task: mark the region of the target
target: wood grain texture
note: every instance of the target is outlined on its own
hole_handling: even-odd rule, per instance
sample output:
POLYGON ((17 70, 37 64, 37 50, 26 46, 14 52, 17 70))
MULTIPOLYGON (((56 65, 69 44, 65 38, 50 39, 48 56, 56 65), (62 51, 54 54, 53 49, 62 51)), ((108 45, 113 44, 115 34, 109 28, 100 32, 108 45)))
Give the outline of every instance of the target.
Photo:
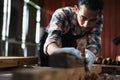
POLYGON ((13 67, 17 67, 25 65, 30 65, 39 63, 38 62, 38 58, 36 57, 0 57, 0 68, 6 68, 13 67))

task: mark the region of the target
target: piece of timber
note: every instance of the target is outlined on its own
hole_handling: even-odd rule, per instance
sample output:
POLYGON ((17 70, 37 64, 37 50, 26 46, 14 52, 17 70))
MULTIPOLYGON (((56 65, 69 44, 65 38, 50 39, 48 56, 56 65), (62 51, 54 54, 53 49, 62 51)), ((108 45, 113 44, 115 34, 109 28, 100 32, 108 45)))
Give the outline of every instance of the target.
MULTIPOLYGON (((46 67, 32 66, 33 67, 25 68, 17 68, 13 71, 12 72, 12 76, 11 80, 120 80, 120 75, 112 75, 105 73, 97 73, 97 70, 95 70, 96 68, 90 70, 94 70, 95 71, 86 72, 84 67, 70 68, 60 68, 46 67)), ((101 67, 103 66, 97 65, 92 65, 95 67, 101 67)))
POLYGON ((84 76, 85 72, 84 67, 74 68, 59 68, 45 67, 36 67, 38 68, 30 69, 21 69, 23 70, 19 69, 21 70, 15 70, 17 71, 13 72, 13 76, 12 80, 81 80, 84 76))
POLYGON ((49 66, 51 67, 37 67, 31 68, 29 69, 25 68, 21 70, 22 69, 18 70, 14 70, 16 71, 13 73, 13 79, 11 80, 79 80, 83 78, 85 72, 84 63, 84 59, 80 59, 78 58, 74 55, 67 53, 63 52, 61 53, 57 53, 50 56, 49 61, 50 59, 49 66))
POLYGON ((85 66, 84 63, 84 58, 78 58, 74 55, 70 54, 66 52, 61 52, 63 53, 58 53, 54 54, 49 57, 49 65, 50 67, 61 68, 71 68, 80 67, 84 67, 85 66))
POLYGON ((38 62, 38 57, 0 57, 0 68, 6 68, 13 67, 17 67, 25 65, 30 65, 39 63, 38 62))
MULTIPOLYGON (((29 68, 24 68, 19 70, 15 70, 14 74, 13 72, 13 76, 12 80, 87 80, 84 78, 88 78, 88 79, 91 80, 97 80, 98 76, 96 74, 98 73, 91 74, 93 73, 89 74, 89 71, 87 75, 86 72, 87 74, 86 70, 85 72, 84 59, 80 59, 73 55, 66 53, 62 52, 64 53, 58 53, 50 56, 50 64, 48 64, 52 67, 37 67, 31 68, 27 69, 29 68), (91 75, 93 77, 90 77, 91 75), (89 78, 92 78, 90 79, 89 78)), ((97 68, 93 68, 95 69, 91 69, 97 72, 101 72, 96 70, 100 70, 97 68)))
POLYGON ((77 67, 77 68, 53 68, 53 67, 38 67, 38 66, 35 66, 33 68, 23 68, 23 69, 18 69, 18 70, 16 70, 13 72, 12 80, 120 80, 120 76, 112 76, 112 75, 107 74, 106 73, 104 74, 104 73, 100 73, 99 75, 98 71, 97 71, 99 69, 97 68, 97 70, 96 70, 96 68, 93 68, 93 67, 99 67, 99 68, 103 66, 101 66, 99 67, 99 65, 95 65, 92 67, 93 69, 90 69, 95 71, 86 72, 84 67, 77 67))

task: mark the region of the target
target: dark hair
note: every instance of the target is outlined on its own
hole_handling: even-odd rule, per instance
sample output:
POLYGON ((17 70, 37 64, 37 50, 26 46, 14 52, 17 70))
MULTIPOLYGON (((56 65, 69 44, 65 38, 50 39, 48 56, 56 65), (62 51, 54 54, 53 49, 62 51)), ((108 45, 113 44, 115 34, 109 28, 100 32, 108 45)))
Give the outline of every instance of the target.
POLYGON ((78 0, 78 4, 79 10, 81 5, 86 5, 86 7, 92 10, 100 10, 100 12, 103 8, 104 3, 103 0, 78 0))

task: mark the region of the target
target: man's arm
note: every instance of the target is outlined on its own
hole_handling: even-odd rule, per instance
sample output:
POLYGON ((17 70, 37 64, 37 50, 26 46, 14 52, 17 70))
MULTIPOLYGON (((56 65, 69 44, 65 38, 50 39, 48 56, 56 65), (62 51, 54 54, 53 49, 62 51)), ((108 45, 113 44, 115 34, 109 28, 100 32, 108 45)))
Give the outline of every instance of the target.
POLYGON ((98 19, 96 28, 91 31, 89 35, 88 33, 88 44, 87 49, 88 49, 96 55, 101 52, 101 33, 103 25, 102 26, 103 16, 100 16, 98 19))
POLYGON ((46 50, 49 56, 50 55, 51 55, 55 50, 59 48, 59 47, 56 43, 53 43, 49 44, 46 50))
POLYGON ((53 51, 57 49, 57 48, 61 48, 62 42, 61 43, 61 38, 62 34, 69 30, 69 28, 70 27, 64 26, 68 24, 66 24, 67 22, 67 18, 65 17, 67 17, 64 11, 68 11, 67 10, 63 10, 63 8, 59 8, 61 9, 57 9, 53 14, 49 24, 47 28, 48 36, 45 42, 44 47, 44 53, 50 55, 54 52, 53 51))
POLYGON ((95 33, 89 35, 88 44, 87 49, 88 49, 93 53, 96 55, 100 53, 101 51, 101 35, 100 37, 101 33, 100 31, 95 34, 95 33))
POLYGON ((97 49, 93 47, 89 47, 88 50, 89 50, 96 55, 97 55, 97 49))

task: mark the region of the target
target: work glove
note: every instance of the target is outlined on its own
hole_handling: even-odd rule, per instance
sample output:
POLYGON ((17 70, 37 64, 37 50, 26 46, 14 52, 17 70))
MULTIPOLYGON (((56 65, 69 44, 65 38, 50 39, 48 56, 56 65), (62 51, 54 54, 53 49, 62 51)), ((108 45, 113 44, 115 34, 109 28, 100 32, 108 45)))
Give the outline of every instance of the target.
POLYGON ((94 55, 95 54, 90 51, 91 50, 85 49, 85 53, 86 63, 86 67, 89 72, 91 68, 93 63, 94 63, 94 62, 96 58, 96 56, 94 55))
POLYGON ((78 58, 82 58, 80 51, 76 49, 73 47, 65 47, 63 48, 59 48, 54 51, 53 54, 61 53, 65 53, 63 52, 70 54, 71 54, 77 57, 78 58))

